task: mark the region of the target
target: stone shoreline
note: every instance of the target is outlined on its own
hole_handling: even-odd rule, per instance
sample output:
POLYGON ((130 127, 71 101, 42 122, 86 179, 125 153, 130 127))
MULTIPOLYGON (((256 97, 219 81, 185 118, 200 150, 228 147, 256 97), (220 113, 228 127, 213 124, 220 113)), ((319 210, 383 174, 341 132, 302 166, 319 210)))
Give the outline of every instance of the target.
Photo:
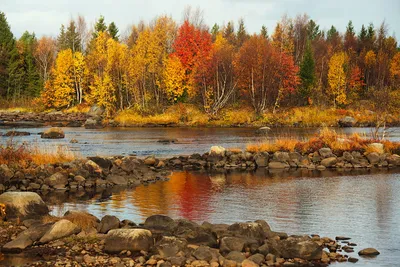
POLYGON ((327 170, 340 172, 348 170, 385 170, 400 167, 400 156, 396 154, 380 153, 374 152, 364 155, 359 152, 345 152, 341 155, 336 155, 328 148, 322 148, 313 153, 301 154, 297 152, 254 153, 238 151, 230 151, 220 147, 212 147, 210 151, 202 155, 198 154, 161 159, 151 156, 142 159, 135 156, 95 157, 90 157, 66 163, 42 165, 38 166, 33 163, 23 167, 15 164, 9 166, 5 164, 0 165, 0 192, 7 191, 38 191, 61 190, 86 190, 99 187, 126 186, 133 186, 168 180, 171 171, 195 171, 218 172, 267 170, 271 172, 279 171, 283 172, 296 170, 311 171, 322 171, 327 170))
MULTIPOLYGON (((5 215, 0 223, 0 247, 2 253, 18 253, 34 259, 23 266, 157 266, 161 267, 178 266, 246 267, 261 266, 325 266, 335 262, 357 262, 358 258, 353 256, 358 246, 347 237, 339 236, 335 238, 321 237, 317 234, 305 235, 290 235, 272 230, 266 221, 242 222, 231 224, 215 224, 204 222, 201 225, 185 219, 175 219, 162 215, 149 216, 143 223, 134 222, 107 215, 100 220, 91 214, 78 211, 69 211, 61 218, 49 216, 47 207, 38 194, 31 192, 8 192, 0 195, 0 200, 6 207, 5 215)), ((372 248, 358 250, 360 256, 377 256, 379 252, 372 248)))
MULTIPOLYGON (((186 127, 184 126, 193 127, 182 123, 160 123, 124 124, 123 125, 113 120, 104 120, 102 113, 100 110, 95 109, 86 113, 65 113, 61 111, 49 112, 0 112, 0 126, 17 127, 40 127, 44 126, 63 127, 84 127, 88 129, 94 129, 106 127, 186 127)), ((375 127, 375 121, 359 123, 354 117, 346 116, 341 118, 333 125, 327 125, 330 127, 375 127)), ((217 125, 211 124, 202 125, 205 127, 219 127, 223 128, 230 127, 260 127, 259 123, 255 124, 249 123, 245 124, 217 125)), ((291 127, 308 128, 301 122, 290 124, 282 124, 276 123, 267 125, 270 127, 291 127)), ((400 126, 400 121, 395 121, 386 123, 386 127, 396 127, 400 126)), ((321 127, 326 125, 319 125, 321 127)))

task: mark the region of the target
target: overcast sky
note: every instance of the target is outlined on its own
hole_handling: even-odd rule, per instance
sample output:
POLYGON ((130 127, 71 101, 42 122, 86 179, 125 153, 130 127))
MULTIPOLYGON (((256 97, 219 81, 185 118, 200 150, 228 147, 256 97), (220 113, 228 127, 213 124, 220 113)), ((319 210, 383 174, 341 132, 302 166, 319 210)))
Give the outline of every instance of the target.
POLYGON ((82 14, 90 25, 102 14, 105 18, 107 23, 114 21, 123 33, 129 26, 143 19, 147 22, 156 16, 164 14, 171 15, 176 21, 181 21, 184 7, 190 5, 194 8, 198 7, 203 10, 205 22, 211 26, 215 23, 222 24, 231 20, 236 21, 241 17, 245 20, 246 29, 250 32, 258 32, 263 24, 268 27, 268 31, 272 32, 276 23, 285 13, 292 17, 300 13, 306 13, 319 24, 323 29, 327 29, 333 24, 343 33, 348 22, 352 20, 357 33, 363 24, 373 22, 376 27, 384 20, 389 24, 389 34, 395 33, 398 40, 400 35, 400 0, 277 0, 194 0, 190 1, 176 0, 0 0, 0 11, 5 12, 14 34, 18 37, 26 30, 35 32, 39 37, 43 35, 57 35, 61 24, 67 24, 70 18, 82 14))

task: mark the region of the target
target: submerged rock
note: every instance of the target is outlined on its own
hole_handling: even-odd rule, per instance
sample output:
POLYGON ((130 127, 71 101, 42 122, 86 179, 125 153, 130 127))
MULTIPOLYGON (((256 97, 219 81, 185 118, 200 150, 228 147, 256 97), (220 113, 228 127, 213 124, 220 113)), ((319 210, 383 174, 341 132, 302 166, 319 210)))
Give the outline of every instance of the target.
POLYGON ((361 256, 375 256, 380 254, 380 252, 374 248, 365 248, 367 249, 363 249, 357 253, 361 256))
POLYGON ((21 136, 29 136, 30 134, 29 132, 21 131, 8 131, 4 136, 10 137, 21 136))

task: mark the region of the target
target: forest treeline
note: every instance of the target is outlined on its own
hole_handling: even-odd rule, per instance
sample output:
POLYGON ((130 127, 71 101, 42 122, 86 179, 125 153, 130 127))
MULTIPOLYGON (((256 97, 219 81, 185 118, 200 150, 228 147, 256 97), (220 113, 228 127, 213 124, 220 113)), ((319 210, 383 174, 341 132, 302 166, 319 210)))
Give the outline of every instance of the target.
POLYGON ((101 15, 91 30, 82 16, 70 20, 68 24, 62 25, 57 39, 47 35, 37 39, 34 33, 25 32, 17 41, 11 30, 4 13, 0 13, 0 96, 12 102, 26 97, 49 108, 62 109, 85 103, 89 105, 96 104, 105 108, 108 115, 129 108, 139 111, 161 112, 167 107, 176 103, 191 103, 200 107, 212 117, 228 106, 237 105, 251 106, 258 115, 266 111, 275 111, 281 107, 316 105, 343 107, 357 103, 361 100, 394 99, 399 95, 400 75, 400 54, 396 39, 388 34, 388 26, 383 22, 378 28, 372 24, 362 25, 357 32, 350 20, 345 32, 341 33, 333 26, 327 31, 322 30, 318 24, 306 15, 299 15, 294 18, 282 17, 270 34, 266 27, 262 26, 259 33, 249 34, 243 20, 209 27, 203 23, 200 12, 186 11, 182 23, 178 23, 168 16, 160 16, 148 23, 142 22, 132 26, 130 33, 122 38, 115 23, 107 24, 101 15))

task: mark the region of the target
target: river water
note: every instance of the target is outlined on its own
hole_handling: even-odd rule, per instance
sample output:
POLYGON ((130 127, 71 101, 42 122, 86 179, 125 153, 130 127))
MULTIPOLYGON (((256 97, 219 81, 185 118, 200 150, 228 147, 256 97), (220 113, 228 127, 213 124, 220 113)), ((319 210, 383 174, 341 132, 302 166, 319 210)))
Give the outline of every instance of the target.
MULTIPOLYGON (((261 142, 266 139, 272 139, 280 137, 288 137, 302 139, 312 136, 317 133, 320 129, 316 128, 274 128, 268 134, 260 135, 256 134, 256 129, 252 128, 162 128, 158 127, 150 128, 107 128, 95 130, 82 128, 71 128, 65 127, 64 131, 67 138, 56 140, 41 139, 38 133, 42 132, 47 128, 33 128, 1 129, 0 132, 5 133, 10 130, 26 131, 32 134, 29 136, 13 137, 14 142, 26 142, 33 143, 39 146, 50 147, 53 145, 61 145, 69 147, 71 150, 82 156, 90 156, 97 155, 101 156, 124 155, 135 154, 139 156, 152 155, 163 157, 179 155, 187 155, 195 153, 203 153, 209 150, 212 145, 219 145, 228 148, 239 148, 244 149, 248 144, 261 142), (161 144, 158 141, 163 139, 176 139, 177 141, 173 144, 161 144), (69 143, 71 139, 75 139, 79 142, 75 144, 69 143)), ((355 132, 362 133, 368 135, 372 132, 370 128, 336 128, 336 132, 349 134, 355 132)), ((391 128, 390 133, 390 139, 400 141, 400 128, 391 128)), ((10 138, 0 137, 0 143, 5 143, 10 138)))
MULTIPOLYGON (((382 253, 376 258, 368 259, 360 258, 357 266, 400 266, 400 172, 395 170, 390 171, 336 172, 310 172, 305 170, 268 172, 267 170, 259 170, 254 173, 245 172, 215 173, 176 172, 172 174, 169 181, 126 189, 116 188, 91 192, 59 192, 42 196, 50 206, 54 215, 61 215, 69 209, 87 211, 100 218, 105 215, 115 215, 122 219, 130 219, 137 223, 143 222, 146 217, 155 214, 163 214, 176 218, 186 218, 197 222, 228 223, 260 219, 266 220, 275 231, 282 231, 291 234, 318 234, 331 237, 339 235, 352 237, 351 241, 358 244, 352 256, 358 257, 357 253, 360 248, 376 247, 382 253)), ((279 136, 293 136, 299 138, 306 138, 316 133, 319 129, 282 129, 272 130, 268 136, 257 136, 254 129, 164 128, 137 128, 90 130, 79 128, 65 128, 66 139, 61 141, 57 140, 45 141, 34 135, 26 137, 14 137, 16 141, 34 141, 43 144, 50 142, 71 146, 68 141, 74 137, 80 143, 72 145, 72 149, 83 155, 116 155, 127 154, 167 156, 205 152, 213 145, 244 148, 248 144, 279 136), (177 139, 179 143, 163 145, 156 141, 165 138, 177 139)), ((369 132, 368 129, 351 128, 338 130, 348 132, 369 132)), ((400 140, 399 129, 395 129, 391 134, 391 140, 400 140)), ((33 133, 38 133, 44 129, 25 129, 33 133)), ((353 263, 341 263, 337 266, 353 266, 353 263)))

